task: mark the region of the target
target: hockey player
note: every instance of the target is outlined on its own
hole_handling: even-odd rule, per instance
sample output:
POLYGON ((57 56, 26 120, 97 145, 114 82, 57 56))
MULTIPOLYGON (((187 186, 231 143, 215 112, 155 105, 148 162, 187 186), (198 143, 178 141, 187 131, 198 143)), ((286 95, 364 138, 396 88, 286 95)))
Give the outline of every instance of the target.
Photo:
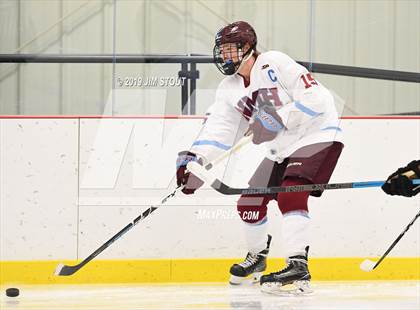
MULTIPOLYGON (((186 166, 189 161, 196 161, 202 164, 206 164, 236 143, 248 130, 252 131, 254 144, 266 143, 267 149, 267 156, 259 165, 249 183, 250 187, 289 186, 328 182, 342 150, 342 131, 332 95, 319 81, 315 80, 305 68, 283 53, 276 51, 261 53, 257 51, 257 37, 253 28, 243 20, 228 25, 217 32, 213 54, 218 69, 226 76, 219 85, 216 94, 215 102, 201 132, 189 151, 180 152, 177 161, 177 184, 186 186, 182 189, 185 194, 191 194, 203 184, 198 178, 186 170, 186 166)), ((267 234, 267 203, 275 198, 284 217, 282 227, 283 247, 287 256, 287 266, 277 272, 261 276, 260 281, 263 291, 283 291, 282 287, 289 284, 294 284, 293 293, 310 293, 309 282, 311 278, 308 267, 309 225, 308 199, 310 195, 317 197, 321 196, 322 192, 281 193, 276 195, 242 195, 237 202, 238 213, 244 223, 248 252, 244 261, 233 265, 230 270, 231 276, 230 283, 239 284, 247 277, 253 277, 256 281, 266 269, 266 258, 269 252, 271 236, 267 234), (258 214, 258 219, 249 219, 249 211, 258 214)))
POLYGON ((384 192, 390 195, 397 195, 401 196, 410 197, 417 195, 420 191, 420 185, 414 185, 411 181, 411 179, 420 178, 420 160, 414 160, 405 167, 400 168, 389 176, 382 188, 384 192))

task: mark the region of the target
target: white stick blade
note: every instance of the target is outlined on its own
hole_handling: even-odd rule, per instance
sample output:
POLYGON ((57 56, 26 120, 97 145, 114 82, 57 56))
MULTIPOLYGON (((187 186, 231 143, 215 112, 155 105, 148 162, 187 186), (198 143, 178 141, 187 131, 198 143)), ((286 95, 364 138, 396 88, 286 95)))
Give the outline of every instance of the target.
POLYGON ((215 179, 204 167, 196 162, 195 162, 192 161, 187 164, 187 170, 191 172, 196 176, 209 185, 212 184, 215 179))
POLYGON ((360 265, 360 269, 366 272, 368 272, 372 271, 374 267, 376 264, 377 263, 373 261, 368 259, 365 259, 360 265))
POLYGON ((56 276, 60 275, 60 273, 64 266, 64 265, 65 264, 59 263, 56 268, 54 273, 56 276))

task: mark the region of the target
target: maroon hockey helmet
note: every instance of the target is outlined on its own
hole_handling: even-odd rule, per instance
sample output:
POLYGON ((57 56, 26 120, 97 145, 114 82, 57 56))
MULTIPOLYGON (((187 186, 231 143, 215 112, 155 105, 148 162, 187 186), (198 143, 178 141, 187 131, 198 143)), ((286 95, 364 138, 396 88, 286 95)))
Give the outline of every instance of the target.
POLYGON ((257 39, 255 31, 251 25, 244 21, 237 21, 224 27, 217 32, 215 39, 215 45, 213 51, 213 55, 216 65, 221 72, 226 75, 232 75, 238 70, 242 60, 254 50, 256 49, 257 39), (231 43, 236 44, 237 52, 237 60, 235 63, 233 59, 224 59, 222 55, 223 53, 221 46, 227 43, 231 43), (242 51, 246 44, 250 46, 247 51, 242 51))

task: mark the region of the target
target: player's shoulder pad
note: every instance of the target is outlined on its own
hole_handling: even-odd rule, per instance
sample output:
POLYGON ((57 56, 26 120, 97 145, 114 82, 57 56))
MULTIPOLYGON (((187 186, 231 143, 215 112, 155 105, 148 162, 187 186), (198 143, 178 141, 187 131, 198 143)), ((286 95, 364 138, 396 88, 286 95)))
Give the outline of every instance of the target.
POLYGON ((260 62, 262 61, 266 61, 272 63, 282 66, 295 62, 291 57, 286 54, 279 51, 273 51, 275 50, 271 51, 268 51, 260 54, 259 59, 261 56, 260 62))
POLYGON ((235 76, 237 75, 230 75, 232 76, 227 76, 222 79, 218 86, 218 89, 227 89, 231 88, 231 86, 234 82, 237 77, 235 76))
POLYGON ((216 91, 216 101, 221 101, 219 100, 223 98, 225 99, 229 98, 234 91, 237 90, 238 80, 237 82, 238 77, 235 75, 231 75, 233 76, 228 76, 223 79, 219 84, 216 91))
POLYGON ((234 76, 227 76, 220 82, 216 90, 215 97, 215 103, 213 104, 219 104, 223 103, 224 104, 230 100, 228 99, 232 96, 232 91, 235 91, 236 87, 235 88, 234 76))

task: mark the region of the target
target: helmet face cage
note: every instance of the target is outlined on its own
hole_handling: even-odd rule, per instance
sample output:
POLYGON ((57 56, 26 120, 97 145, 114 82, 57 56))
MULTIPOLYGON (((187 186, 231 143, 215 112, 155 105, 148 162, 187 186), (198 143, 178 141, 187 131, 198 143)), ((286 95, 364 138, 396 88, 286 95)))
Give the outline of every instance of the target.
POLYGON ((231 75, 237 72, 244 58, 252 52, 256 48, 257 38, 254 29, 247 22, 239 21, 230 24, 219 30, 216 35, 215 44, 213 51, 213 57, 217 67, 224 75, 231 75), (243 50, 246 44, 249 44, 249 49, 244 52, 243 50))
POLYGON ((226 75, 230 75, 234 74, 238 70, 241 63, 244 57, 243 48, 242 43, 226 43, 222 45, 215 44, 213 51, 213 55, 216 65, 220 72, 226 75), (233 47, 236 45, 235 50, 233 47))

